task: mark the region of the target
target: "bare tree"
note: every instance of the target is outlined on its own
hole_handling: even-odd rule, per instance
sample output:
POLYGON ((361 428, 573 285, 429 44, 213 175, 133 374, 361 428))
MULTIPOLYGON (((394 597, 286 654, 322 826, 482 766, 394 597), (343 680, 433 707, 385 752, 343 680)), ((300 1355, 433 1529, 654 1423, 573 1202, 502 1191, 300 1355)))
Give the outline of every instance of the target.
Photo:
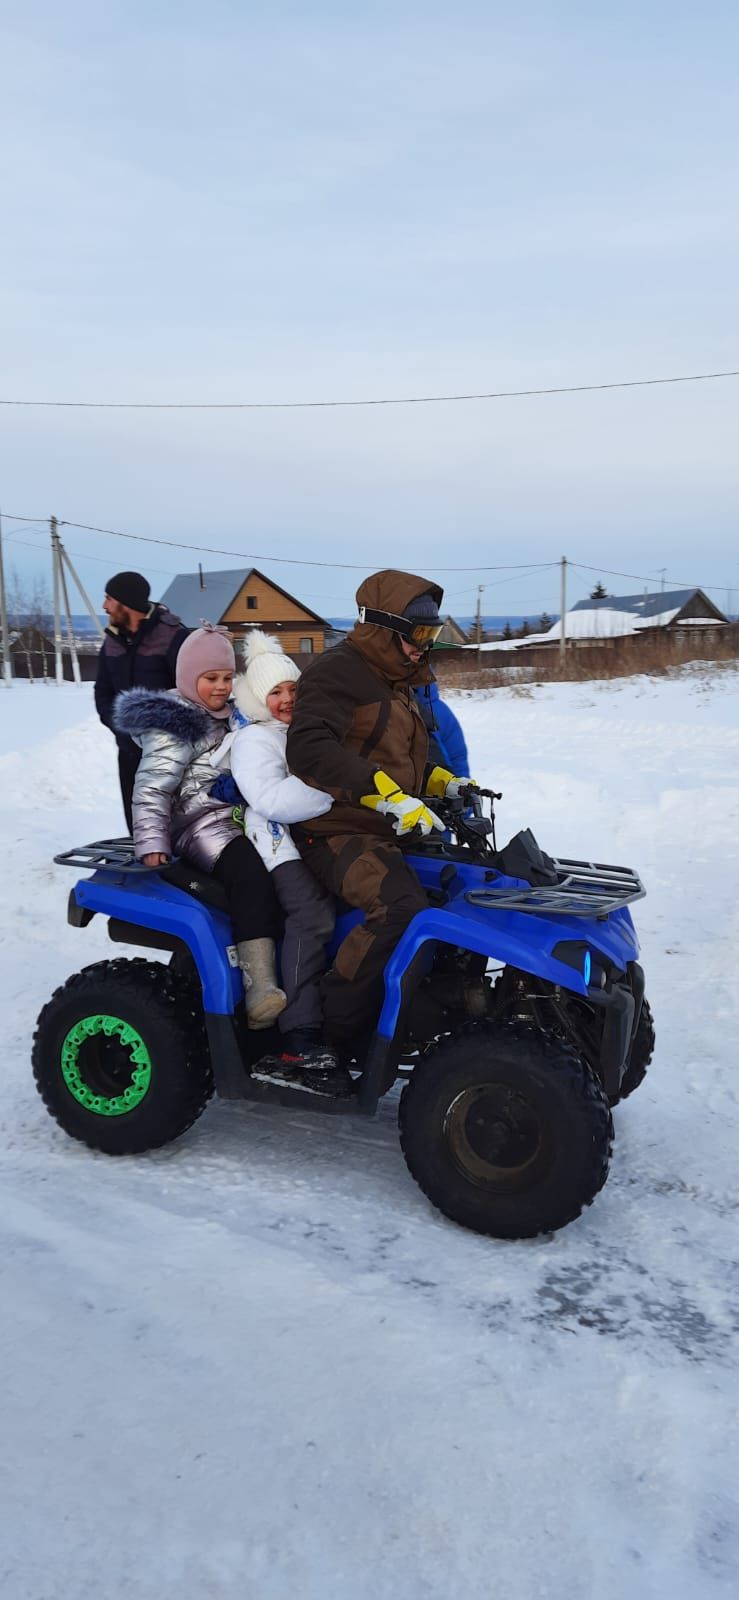
POLYGON ((48 635, 50 603, 47 585, 43 579, 37 576, 31 580, 22 578, 16 569, 12 569, 8 589, 8 608, 12 638, 13 634, 25 660, 29 681, 33 682, 39 670, 42 678, 49 678, 53 665, 53 650, 48 635))

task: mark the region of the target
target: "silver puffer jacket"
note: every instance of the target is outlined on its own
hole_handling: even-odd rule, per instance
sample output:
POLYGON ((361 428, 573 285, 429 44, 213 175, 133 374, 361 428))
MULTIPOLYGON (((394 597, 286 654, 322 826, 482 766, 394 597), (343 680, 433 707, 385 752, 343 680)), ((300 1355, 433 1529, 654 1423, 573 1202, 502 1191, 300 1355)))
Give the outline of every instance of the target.
POLYGON ((116 730, 129 735, 142 747, 142 757, 136 776, 133 797, 133 830, 136 855, 139 859, 150 853, 180 854, 209 872, 227 845, 243 833, 232 820, 232 806, 212 797, 210 792, 220 773, 209 759, 229 732, 228 720, 213 718, 207 711, 182 697, 177 691, 154 691, 137 688, 121 693, 114 702, 113 719, 116 730))

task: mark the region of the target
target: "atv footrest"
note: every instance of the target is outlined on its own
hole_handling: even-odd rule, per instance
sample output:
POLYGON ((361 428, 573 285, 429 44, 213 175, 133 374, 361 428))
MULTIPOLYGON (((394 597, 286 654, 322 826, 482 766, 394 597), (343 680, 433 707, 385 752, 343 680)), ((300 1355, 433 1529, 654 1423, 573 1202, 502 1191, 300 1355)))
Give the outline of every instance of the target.
POLYGON ((298 1088, 277 1080, 252 1074, 244 1077, 242 1094, 244 1099, 261 1103, 271 1103, 313 1112, 359 1116, 363 1114, 356 1094, 352 1096, 335 1097, 305 1088, 298 1088))

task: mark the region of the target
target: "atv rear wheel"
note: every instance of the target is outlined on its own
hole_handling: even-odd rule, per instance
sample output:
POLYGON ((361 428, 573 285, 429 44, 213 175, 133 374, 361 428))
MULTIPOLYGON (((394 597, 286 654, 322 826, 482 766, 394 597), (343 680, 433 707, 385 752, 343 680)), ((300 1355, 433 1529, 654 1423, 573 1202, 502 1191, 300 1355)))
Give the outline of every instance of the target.
POLYGON ((555 1036, 520 1022, 483 1022, 469 1025, 432 1048, 418 1064, 400 1099, 400 1142, 411 1173, 433 1204, 452 1220, 478 1232, 505 1239, 526 1238, 560 1228, 578 1216, 601 1189, 607 1176, 614 1127, 602 1088, 583 1060, 555 1036))
POLYGON ((164 965, 140 959, 98 962, 69 979, 52 997, 39 1016, 33 1047, 33 1069, 37 1087, 51 1115, 70 1136, 111 1155, 133 1154, 160 1147, 178 1137, 195 1122, 214 1090, 199 998, 193 986, 176 979, 164 965))

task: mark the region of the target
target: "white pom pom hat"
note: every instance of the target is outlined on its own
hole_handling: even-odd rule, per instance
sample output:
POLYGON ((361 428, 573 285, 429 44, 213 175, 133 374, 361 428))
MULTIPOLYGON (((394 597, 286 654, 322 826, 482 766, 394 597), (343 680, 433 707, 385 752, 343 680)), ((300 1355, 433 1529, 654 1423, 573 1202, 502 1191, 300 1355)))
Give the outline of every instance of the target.
POLYGON ((247 670, 234 680, 234 698, 241 713, 252 721, 265 722, 273 720, 272 715, 266 705, 266 697, 278 684, 289 681, 297 681, 301 675, 298 667, 283 651, 279 641, 266 635, 261 630, 253 629, 247 636, 243 652, 247 670))

